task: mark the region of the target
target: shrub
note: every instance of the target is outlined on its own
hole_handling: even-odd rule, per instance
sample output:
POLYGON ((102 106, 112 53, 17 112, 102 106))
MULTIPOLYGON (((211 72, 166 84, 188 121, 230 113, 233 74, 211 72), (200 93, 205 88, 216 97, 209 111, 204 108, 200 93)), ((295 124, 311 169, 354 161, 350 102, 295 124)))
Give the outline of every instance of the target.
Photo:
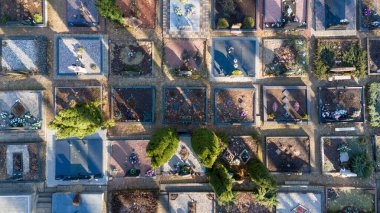
POLYGON ((60 111, 49 125, 49 129, 57 130, 56 138, 59 139, 74 137, 82 138, 88 135, 94 134, 98 130, 101 128, 108 128, 114 125, 114 121, 112 120, 105 121, 100 108, 101 102, 97 100, 96 102, 86 103, 79 103, 71 108, 65 109, 60 111))
POLYGON ((204 128, 200 128, 193 133, 191 140, 191 144, 201 163, 203 165, 208 168, 212 167, 219 154, 222 150, 222 148, 223 148, 219 142, 219 139, 214 132, 208 129, 204 128))
POLYGON ((343 54, 342 58, 344 63, 348 66, 353 66, 357 69, 356 70, 353 75, 359 78, 365 77, 367 70, 367 54, 360 44, 351 44, 349 48, 343 54))
POLYGON ((176 132, 172 129, 167 127, 165 127, 156 131, 153 135, 147 147, 147 155, 152 158, 151 161, 151 165, 154 169, 161 166, 170 160, 174 155, 179 145, 179 139, 176 132))
POLYGON ((232 75, 243 75, 243 72, 240 70, 233 70, 232 73, 232 75))
POLYGON ((10 18, 7 16, 5 15, 0 18, 0 22, 1 24, 5 24, 10 21, 10 18))
POLYGON ((374 169, 374 164, 373 162, 368 155, 364 152, 358 154, 356 154, 352 156, 350 160, 351 166, 352 171, 357 174, 357 176, 362 178, 366 178, 370 177, 374 169))
POLYGON ((278 198, 277 195, 276 190, 272 189, 268 189, 263 187, 258 187, 254 192, 254 196, 257 202, 267 207, 268 208, 272 208, 276 206, 278 202, 278 198))
POLYGON ((124 25, 124 21, 123 14, 122 10, 116 5, 116 1, 114 0, 97 0, 96 5, 100 15, 101 16, 115 23, 119 24, 124 25))
POLYGON ((378 101, 380 97, 380 83, 373 83, 369 85, 368 96, 369 96, 368 101, 369 115, 370 125, 374 127, 379 127, 380 125, 380 115, 379 111, 380 111, 379 101, 378 101))
POLYGON ((234 195, 232 191, 232 179, 228 173, 227 169, 221 164, 217 163, 216 163, 211 170, 209 174, 209 178, 210 184, 217 197, 219 203, 222 204, 227 204, 234 200, 234 195))
POLYGON ((250 176, 253 182, 257 185, 257 189, 254 191, 254 195, 257 201, 261 204, 266 206, 270 208, 274 207, 277 203, 277 184, 273 177, 271 176, 269 172, 265 166, 260 160, 256 158, 252 158, 248 163, 247 165, 247 169, 250 176))
POLYGON ((220 29, 224 29, 229 27, 229 23, 228 23, 227 19, 223 18, 219 18, 217 22, 217 28, 220 29))
POLYGON ((251 17, 245 17, 243 21, 242 28, 246 29, 250 29, 254 28, 255 24, 255 20, 251 17))
POLYGON ((33 20, 37 23, 42 23, 43 21, 43 16, 40 14, 38 13, 33 15, 33 20))
POLYGON ((277 184, 273 177, 270 174, 268 170, 264 164, 258 159, 257 158, 253 158, 248 162, 247 166, 247 170, 253 182, 260 187, 262 187, 271 189, 275 189, 277 186, 277 184))

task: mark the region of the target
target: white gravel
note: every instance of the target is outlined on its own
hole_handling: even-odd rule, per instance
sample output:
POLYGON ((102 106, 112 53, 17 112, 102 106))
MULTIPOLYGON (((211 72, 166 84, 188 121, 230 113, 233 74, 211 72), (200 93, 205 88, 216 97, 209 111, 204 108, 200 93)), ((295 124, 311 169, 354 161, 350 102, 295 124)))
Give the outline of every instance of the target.
POLYGON ((1 69, 4 70, 4 69, 12 71, 32 71, 36 70, 40 72, 47 72, 47 56, 46 52, 47 48, 47 43, 45 39, 41 38, 35 39, 5 39, 1 40, 1 69))

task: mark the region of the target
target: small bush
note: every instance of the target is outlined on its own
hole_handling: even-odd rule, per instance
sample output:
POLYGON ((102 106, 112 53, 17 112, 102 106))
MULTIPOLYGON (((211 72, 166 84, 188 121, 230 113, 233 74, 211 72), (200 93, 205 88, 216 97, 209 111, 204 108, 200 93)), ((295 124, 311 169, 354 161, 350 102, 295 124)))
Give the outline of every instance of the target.
POLYGON ((254 192, 254 196, 256 201, 262 205, 266 206, 268 208, 272 208, 276 206, 278 204, 278 200, 277 191, 273 189, 263 188, 265 187, 258 187, 254 192))
POLYGON ((251 17, 245 17, 243 21, 242 28, 245 29, 250 29, 254 28, 255 24, 255 20, 251 17))
POLYGON ((170 160, 174 155, 179 145, 179 139, 176 132, 173 129, 166 127, 158 130, 154 133, 147 147, 147 155, 152 158, 151 161, 151 165, 154 169, 161 166, 170 160))
POLYGON ((211 186, 217 197, 219 203, 223 205, 223 204, 227 204, 233 201, 235 196, 234 195, 232 191, 232 184, 233 180, 232 179, 228 173, 228 171, 222 164, 216 163, 211 170, 209 174, 209 181, 211 186))
POLYGON ((10 18, 7 16, 5 15, 0 18, 0 22, 1 24, 5 24, 10 21, 10 18))
POLYGON ((43 16, 40 14, 38 13, 33 15, 33 20, 37 23, 42 23, 43 21, 43 16))
POLYGON ((191 144, 201 163, 203 165, 208 168, 212 167, 219 154, 222 150, 223 147, 221 145, 219 141, 219 139, 214 132, 208 129, 204 128, 200 128, 193 133, 191 140, 191 144))
POLYGON ((362 152, 351 157, 350 161, 352 170, 357 176, 362 178, 366 178, 370 177, 374 169, 374 164, 373 162, 368 155, 364 152, 362 152))
POLYGON ((124 25, 124 21, 123 14, 122 10, 116 5, 116 1, 114 0, 97 0, 96 5, 100 15, 101 16, 115 23, 119 24, 124 25))
POLYGON ((217 28, 220 29, 224 29, 229 27, 229 23, 228 23, 227 19, 223 18, 219 18, 217 22, 217 28))

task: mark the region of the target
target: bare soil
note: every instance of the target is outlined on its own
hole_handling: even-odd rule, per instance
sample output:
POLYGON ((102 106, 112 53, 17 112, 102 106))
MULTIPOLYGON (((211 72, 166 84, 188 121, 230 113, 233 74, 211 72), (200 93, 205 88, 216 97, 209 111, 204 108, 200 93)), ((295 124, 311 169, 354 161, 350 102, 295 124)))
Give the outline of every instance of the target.
POLYGON ((7 178, 6 159, 6 154, 7 146, 5 145, 0 145, 0 180, 3 180, 7 178))
POLYGON ((215 108, 216 118, 216 122, 227 123, 251 123, 255 122, 254 110, 255 104, 255 89, 227 89, 217 90, 215 94, 215 100, 216 104, 215 108))
POLYGON ((265 95, 267 99, 266 105, 267 107, 266 112, 268 116, 267 120, 270 121, 276 120, 277 121, 284 122, 298 120, 308 120, 307 103, 307 93, 306 89, 288 89, 267 89, 265 95), (289 94, 285 96, 284 91, 287 90, 289 94), (287 111, 285 106, 290 107, 287 111), (285 100, 286 96, 289 104, 285 100))
POLYGON ((115 88, 113 91, 113 117, 116 121, 120 122, 133 121, 147 122, 151 122, 153 117, 152 112, 153 104, 154 104, 152 100, 153 92, 151 88, 115 88), (148 114, 150 115, 150 120, 148 115, 148 114))
POLYGON ((308 138, 299 138, 295 137, 289 138, 273 137, 269 137, 266 141, 266 146, 267 162, 269 171, 274 172, 285 172, 300 173, 298 172, 306 173, 310 172, 310 142, 308 138))
POLYGON ((4 19, 5 18, 9 19, 9 21, 21 21, 26 20, 33 19, 33 15, 38 14, 42 15, 42 0, 1 0, 0 13, 0 19, 4 19))
POLYGON ((206 103, 207 105, 206 96, 206 89, 201 88, 197 89, 191 88, 166 88, 164 91, 165 100, 164 107, 164 121, 171 123, 187 123, 202 122, 206 122, 206 103))
POLYGON ((156 1, 154 0, 116 0, 117 6, 118 4, 121 8, 127 20, 127 22, 129 22, 128 18, 129 19, 133 18, 139 20, 137 21, 141 21, 140 26, 140 27, 145 28, 153 28, 155 27, 156 19, 156 1))
POLYGON ((56 108, 56 112, 58 112, 63 109, 66 109, 74 106, 78 103, 82 102, 87 103, 95 101, 101 100, 101 89, 99 88, 89 87, 87 88, 56 88, 56 94, 55 98, 56 108))
POLYGON ((30 144, 28 145, 29 159, 29 163, 30 171, 24 175, 24 179, 26 179, 35 180, 39 178, 39 166, 40 168, 39 161, 39 151, 38 144, 30 144))
POLYGON ((138 213, 142 212, 147 213, 153 213, 157 212, 157 205, 158 195, 156 192, 144 191, 118 191, 112 193, 111 198, 111 204, 110 208, 113 213, 126 213, 124 212, 133 213, 138 213))
POLYGON ((254 198, 252 193, 248 192, 237 192, 236 197, 236 203, 225 206, 217 205, 217 209, 216 207, 218 213, 231 213, 229 212, 238 213, 269 213, 273 212, 273 211, 264 206, 261 205, 256 202, 254 198))

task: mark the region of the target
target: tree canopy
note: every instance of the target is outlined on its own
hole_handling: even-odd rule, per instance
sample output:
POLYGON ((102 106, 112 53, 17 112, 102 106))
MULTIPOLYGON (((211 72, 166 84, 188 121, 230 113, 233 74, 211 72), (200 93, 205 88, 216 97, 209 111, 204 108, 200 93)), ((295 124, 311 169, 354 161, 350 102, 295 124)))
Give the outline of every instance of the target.
POLYGON ((86 136, 96 133, 96 131, 102 128, 108 128, 114 125, 114 121, 112 120, 105 121, 101 109, 100 110, 101 101, 94 101, 96 102, 84 103, 77 103, 74 107, 60 110, 54 119, 49 125, 49 128, 53 130, 57 130, 56 137, 57 139, 61 139, 73 137, 83 138, 86 136))
POLYGON ((151 161, 151 165, 154 169, 161 166, 170 160, 174 155, 179 145, 179 139, 177 134, 173 129, 166 127, 165 127, 156 131, 153 135, 147 147, 147 155, 152 158, 151 161))
POLYGON ((204 128, 200 128, 193 133, 191 140, 191 144, 193 149, 200 161, 205 167, 210 168, 212 167, 215 161, 222 150, 223 148, 222 144, 219 141, 219 139, 216 134, 212 131, 208 129, 204 128))
POLYGON ((232 179, 228 173, 228 171, 223 165, 219 163, 215 163, 213 167, 210 172, 210 176, 209 178, 210 184, 214 191, 217 197, 219 202, 222 204, 227 204, 232 201, 233 201, 234 197, 235 197, 232 191, 232 179))

